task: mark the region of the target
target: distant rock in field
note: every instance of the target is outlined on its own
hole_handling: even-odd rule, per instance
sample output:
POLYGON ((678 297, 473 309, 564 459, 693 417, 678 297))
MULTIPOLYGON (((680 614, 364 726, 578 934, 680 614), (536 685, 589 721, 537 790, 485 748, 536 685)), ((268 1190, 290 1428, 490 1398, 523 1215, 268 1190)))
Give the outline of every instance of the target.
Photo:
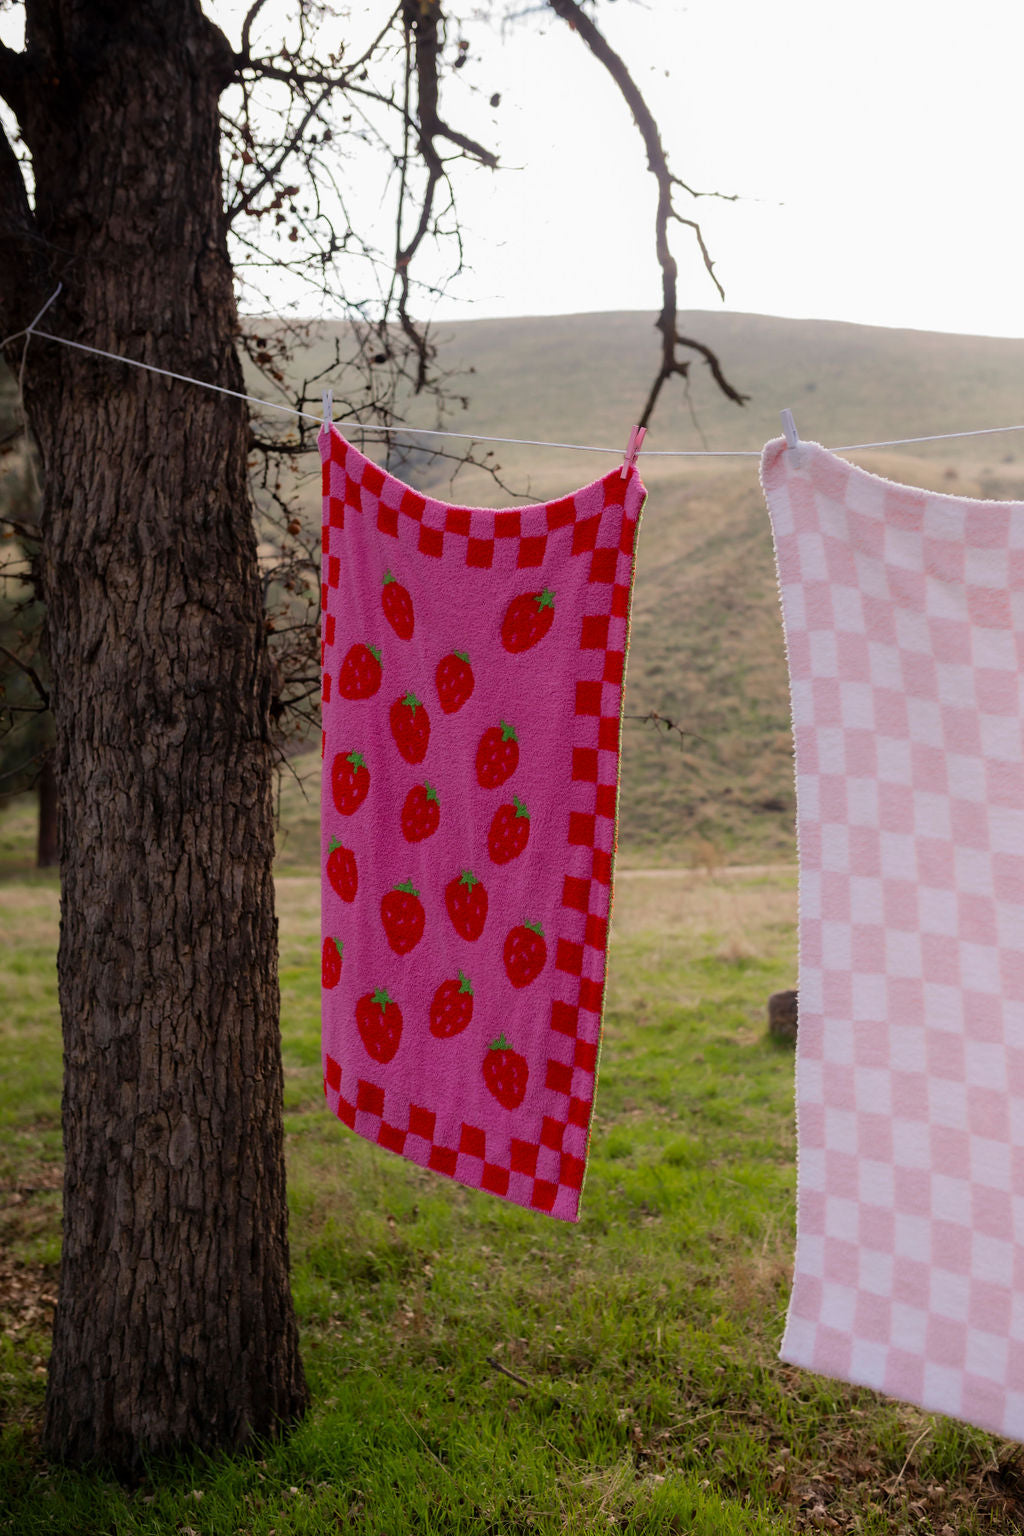
POLYGON ((798 992, 793 989, 772 994, 768 1000, 768 1023, 770 1035, 776 1039, 789 1043, 796 1043, 798 1028, 798 992))

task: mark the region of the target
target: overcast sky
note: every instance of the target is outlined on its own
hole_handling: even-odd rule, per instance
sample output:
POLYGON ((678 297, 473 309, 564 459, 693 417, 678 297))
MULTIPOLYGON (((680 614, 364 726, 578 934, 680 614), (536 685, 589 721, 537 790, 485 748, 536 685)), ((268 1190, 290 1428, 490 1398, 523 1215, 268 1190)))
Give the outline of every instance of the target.
MULTIPOLYGON (((1024 337, 1021 68, 1024 57, 1024 4, 1011 0, 860 0, 854 5, 827 0, 690 0, 603 0, 596 13, 609 38, 628 63, 657 117, 676 172, 693 187, 740 195, 740 203, 680 198, 680 211, 701 218, 731 310, 1024 337)), ((481 23, 468 26, 469 62, 450 83, 451 118, 498 150, 503 170, 465 170, 457 176, 470 267, 435 313, 448 318, 660 307, 660 285, 650 234, 655 195, 638 134, 611 80, 564 23, 543 13, 501 33, 481 23)), ((684 228, 673 235, 683 308, 713 308, 721 304, 684 228)), ((352 6, 356 31, 386 14, 380 4, 352 6)), ((373 184, 364 206, 379 204, 379 185, 373 184)), ((380 211, 381 237, 387 247, 387 212, 380 211)), ((214 11, 227 20, 225 0, 214 11)))

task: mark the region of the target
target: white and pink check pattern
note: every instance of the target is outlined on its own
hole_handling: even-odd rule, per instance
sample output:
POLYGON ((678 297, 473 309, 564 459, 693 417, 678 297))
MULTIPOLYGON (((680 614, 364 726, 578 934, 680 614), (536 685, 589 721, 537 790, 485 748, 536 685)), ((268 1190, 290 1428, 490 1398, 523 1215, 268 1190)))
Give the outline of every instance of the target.
POLYGON ((1024 1434, 1024 504, 971 501, 891 484, 806 442, 790 450, 780 438, 763 450, 762 479, 773 527, 790 673, 795 743, 800 871, 800 1008, 797 1077, 799 1166, 797 1256, 782 1359, 875 1389, 1019 1440, 1024 1434))

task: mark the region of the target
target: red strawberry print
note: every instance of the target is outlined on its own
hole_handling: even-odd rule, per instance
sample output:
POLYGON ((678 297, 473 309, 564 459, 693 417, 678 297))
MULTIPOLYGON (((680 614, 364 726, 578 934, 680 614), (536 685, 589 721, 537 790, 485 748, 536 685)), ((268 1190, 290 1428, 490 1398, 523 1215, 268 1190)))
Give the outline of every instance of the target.
POLYGON ((501 627, 501 642, 506 650, 513 653, 520 653, 536 645, 550 630, 554 617, 554 592, 545 588, 542 592, 522 594, 512 600, 507 608, 501 627))
POLYGON ((465 974, 460 969, 457 977, 443 981, 435 991, 430 1010, 430 1033, 437 1038, 450 1038, 464 1031, 471 1020, 473 1012, 473 988, 465 974))
POLYGON ((391 732, 402 757, 412 765, 422 761, 426 753, 430 734, 430 722, 426 707, 410 691, 393 703, 389 715, 391 732))
POLYGON ((438 663, 435 675, 435 682, 442 710, 446 714, 454 713, 462 707, 472 694, 475 682, 468 655, 464 652, 451 652, 438 663))
POLYGON ((520 855, 528 843, 530 827, 530 814, 523 802, 514 796, 513 803, 502 805, 493 817, 488 835, 488 852, 493 862, 500 864, 509 862, 520 855))
POLYGON ((390 1062, 397 1052, 401 1037, 403 1022, 402 1011, 383 988, 361 996, 356 1005, 356 1022, 361 1039, 369 1055, 376 1061, 383 1064, 390 1062))
POLYGON ((388 943, 395 953, 401 955, 409 952, 422 938, 425 920, 425 913, 417 891, 410 880, 397 885, 383 896, 381 903, 381 917, 388 943))
POLYGON ((330 843, 326 869, 328 879, 332 887, 340 898, 347 902, 353 901, 356 895, 358 886, 358 873, 354 852, 344 847, 337 839, 332 838, 330 843))
POLYGON ((483 1064, 483 1076, 487 1088, 503 1107, 511 1110, 519 1107, 525 1096, 529 1073, 528 1064, 523 1056, 510 1048, 508 1041, 503 1034, 489 1045, 483 1064))
POLYGON ((514 728, 503 720, 497 727, 492 727, 484 732, 479 742, 476 757, 476 772, 478 781, 483 788, 496 788, 506 781, 517 769, 519 758, 518 739, 514 728))
POLYGON ((524 988, 537 978, 545 964, 547 957, 547 947, 540 924, 526 921, 510 931, 505 940, 503 955, 506 972, 512 985, 517 988, 524 988))
POLYGON ((485 887, 472 872, 467 870, 462 872, 460 876, 452 879, 446 887, 446 907, 453 925, 460 936, 471 941, 477 940, 483 930, 487 915, 488 899, 485 887))
POLYGON ((400 639, 410 640, 414 631, 414 614, 411 597, 408 591, 388 570, 384 575, 381 598, 384 615, 400 639))
POLYGON ((440 818, 440 800, 437 790, 427 782, 413 786, 409 791, 404 802, 401 819, 401 826, 405 839, 411 842, 421 841, 431 836, 438 829, 440 818))
POLYGON ((348 754, 340 753, 335 756, 332 768, 332 791, 335 805, 340 814, 351 815, 363 804, 370 786, 370 774, 366 767, 363 755, 357 751, 348 754))
POLYGON ((322 985, 326 990, 335 987, 340 979, 342 970, 342 946, 340 941, 333 937, 326 937, 323 942, 322 953, 322 985))
POLYGON ((341 696, 350 700, 370 699, 380 689, 382 678, 381 655, 378 647, 357 643, 351 646, 343 661, 339 672, 338 687, 341 696))

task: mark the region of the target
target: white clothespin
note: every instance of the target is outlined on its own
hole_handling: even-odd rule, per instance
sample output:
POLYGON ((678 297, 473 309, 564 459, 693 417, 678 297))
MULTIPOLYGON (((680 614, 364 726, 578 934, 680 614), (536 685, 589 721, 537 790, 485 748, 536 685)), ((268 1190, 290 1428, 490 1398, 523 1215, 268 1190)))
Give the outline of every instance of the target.
POLYGON ((323 420, 322 424, 325 429, 331 428, 333 417, 333 390, 330 388, 325 388, 322 394, 323 420))
POLYGON ((621 478, 626 479, 630 469, 636 467, 639 452, 647 431, 645 427, 635 426, 632 430, 626 450, 621 472, 621 478))
POLYGON ((787 448, 792 449, 798 447, 800 441, 791 409, 786 408, 781 411, 782 426, 787 448))

